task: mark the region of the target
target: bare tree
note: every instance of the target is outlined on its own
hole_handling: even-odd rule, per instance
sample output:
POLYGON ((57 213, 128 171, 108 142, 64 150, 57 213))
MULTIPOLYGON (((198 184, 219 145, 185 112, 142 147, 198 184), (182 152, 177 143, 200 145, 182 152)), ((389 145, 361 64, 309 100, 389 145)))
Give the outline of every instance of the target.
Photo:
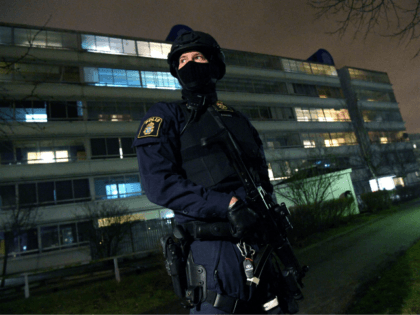
POLYGON ((4 232, 4 245, 3 270, 2 276, 1 287, 4 287, 5 283, 5 279, 7 271, 7 266, 8 258, 10 251, 11 244, 15 238, 19 238, 25 233, 29 230, 35 228, 37 220, 39 220, 40 216, 37 208, 32 208, 28 207, 26 208, 18 206, 14 206, 6 209, 2 209, 3 214, 0 220, 0 230, 4 232))
POLYGON ((275 186, 275 191, 280 197, 292 201, 296 206, 313 205, 318 208, 323 202, 327 200, 330 194, 334 190, 334 186, 341 175, 340 174, 328 171, 332 165, 336 165, 337 157, 331 154, 328 154, 325 149, 320 149, 311 149, 311 152, 308 157, 308 161, 302 163, 299 167, 292 169, 285 165, 280 169, 281 177, 287 177, 288 179, 275 186), (317 165, 316 161, 320 161, 317 165), (327 162, 327 167, 324 166, 327 162))
MULTIPOLYGON (((407 39, 408 43, 419 39, 420 9, 420 1, 400 0, 308 0, 308 4, 317 10, 317 18, 327 17, 325 18, 335 17, 338 28, 331 33, 343 36, 351 26, 355 26, 356 30, 354 34, 355 38, 360 33, 364 33, 365 39, 368 34, 384 27, 385 25, 387 31, 381 35, 399 38, 402 41, 407 39)), ((416 58, 420 53, 420 47, 415 55, 416 58)))
POLYGON ((82 207, 80 209, 80 213, 75 215, 78 220, 88 220, 92 223, 89 230, 86 231, 92 248, 93 254, 99 258, 111 257, 117 255, 121 243, 127 236, 131 236, 132 226, 142 219, 138 214, 134 214, 125 206, 123 204, 112 201, 103 201, 101 202, 93 202, 87 203, 82 207))

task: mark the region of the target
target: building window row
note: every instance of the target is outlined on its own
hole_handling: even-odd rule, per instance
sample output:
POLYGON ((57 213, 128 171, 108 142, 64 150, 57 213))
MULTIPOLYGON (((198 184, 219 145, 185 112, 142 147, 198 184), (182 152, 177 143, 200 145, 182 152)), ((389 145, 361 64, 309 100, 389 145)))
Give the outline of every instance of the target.
POLYGON ((339 109, 337 110, 333 109, 309 108, 305 108, 295 107, 297 121, 308 121, 331 122, 342 122, 351 121, 348 110, 346 109, 339 109))
POLYGON ((131 137, 114 137, 112 138, 92 138, 91 140, 92 159, 111 158, 119 158, 121 159, 129 157, 135 157, 137 152, 132 148, 133 138, 131 137))
POLYGON ((101 121, 129 121, 136 120, 140 121, 146 113, 156 102, 124 102, 102 101, 87 101, 88 115, 88 120, 101 121))
POLYGON ((363 101, 369 101, 388 102, 396 102, 395 94, 391 91, 379 91, 356 88, 355 90, 357 99, 363 101))
POLYGON ((30 164, 49 163, 72 162, 86 159, 86 155, 83 140, 81 139, 52 139, 50 140, 20 140, 0 142, 1 164, 30 164))
POLYGON ((348 68, 349 73, 352 80, 362 80, 366 81, 390 84, 390 82, 387 74, 386 73, 374 72, 370 71, 351 68, 348 68))
POLYGON ((217 91, 236 92, 252 93, 281 94, 288 94, 287 87, 285 83, 280 81, 272 80, 264 80, 252 79, 240 78, 226 77, 219 82, 216 87, 217 91))
POLYGON ((341 88, 328 86, 321 86, 306 84, 300 84, 294 83, 292 84, 293 88, 293 94, 301 95, 306 96, 311 96, 323 98, 344 98, 343 92, 342 92, 341 88))
POLYGON ((113 199, 131 197, 135 196, 139 196, 143 194, 138 174, 128 174, 130 175, 98 177, 94 179, 94 183, 95 189, 96 199, 113 199))
MULTIPOLYGON (((84 139, 56 139, 33 141, 35 140, 24 140, 6 141, 0 142, 0 160, 2 165, 25 164, 44 164, 82 161, 87 159, 86 149, 85 148, 84 139)), ((110 138, 90 138, 92 159, 113 158, 121 158, 136 157, 135 149, 131 148, 133 141, 133 137, 114 137, 110 138)))
MULTIPOLYGON (((88 177, 83 179, 75 179, 13 184, 0 186, 0 209, 6 210, 15 207, 25 207, 50 206, 62 204, 83 202, 92 200, 88 177)), ((94 184, 95 190, 95 200, 124 198, 138 196, 143 194, 138 174, 129 174, 127 175, 96 177, 92 179, 94 184)))
POLYGON ((306 165, 307 160, 296 159, 292 159, 294 160, 284 160, 270 161, 270 163, 268 163, 268 171, 270 180, 282 180, 286 179, 292 175, 293 174, 297 172, 306 165))
POLYGON ((284 71, 289 72, 305 73, 308 74, 319 75, 336 76, 338 75, 335 67, 330 65, 321 64, 313 63, 303 61, 281 58, 284 71))
POLYGON ((181 89, 178 80, 172 76, 169 72, 156 72, 148 71, 126 70, 122 69, 100 68, 84 67, 84 78, 86 83, 98 86, 107 86, 130 87, 138 87, 154 89, 181 89))
POLYGON ((331 133, 328 132, 324 133, 302 133, 301 136, 303 145, 305 148, 326 147, 334 147, 346 145, 353 145, 357 144, 357 140, 354 132, 341 132, 331 133))
POLYGON ((31 29, 14 27, 0 26, 0 44, 7 45, 14 45, 34 47, 47 48, 76 49, 78 48, 77 41, 77 34, 75 33, 35 29, 31 29))
POLYGON ((81 37, 81 43, 82 49, 86 49, 90 52, 100 53, 134 55, 142 57, 147 57, 159 59, 166 59, 171 48, 171 44, 134 40, 103 36, 82 34, 81 37))
POLYGON ((403 131, 394 131, 396 132, 389 131, 369 131, 368 134, 371 143, 383 144, 397 142, 404 142, 409 141, 407 137, 404 136, 407 134, 403 131))
MULTIPOLYGON (((36 254, 74 247, 89 245, 89 239, 88 232, 92 223, 89 221, 82 221, 84 222, 79 222, 42 226, 26 230, 17 235, 12 232, 0 232, 0 248, 4 248, 6 239, 8 240, 9 256, 14 258, 17 257, 36 254)), ((0 255, 4 255, 4 251, 0 251, 0 255)))
POLYGON ((363 110, 362 113, 362 117, 363 115, 364 122, 374 122, 391 121, 395 121, 402 122, 403 120, 401 114, 399 110, 390 111, 368 110, 363 110))
MULTIPOLYGON (((84 79, 84 83, 91 84, 98 86, 123 87, 136 87, 154 89, 181 89, 179 82, 168 72, 144 71, 119 69, 88 67, 83 67, 84 79)), ((292 94, 325 98, 342 98, 343 94, 340 88, 328 86, 320 86, 305 84, 292 84, 292 90, 289 92, 285 82, 273 80, 267 80, 249 79, 227 77, 217 85, 217 91, 275 94, 292 94)), ((33 64, 16 64, 11 66, 12 70, 4 69, 0 71, 0 80, 34 82, 49 82, 72 83, 80 83, 79 67, 41 65, 33 64)))
POLYGON ((88 179, 75 179, 71 180, 49 181, 43 182, 29 183, 25 183, 13 185, 6 185, 0 186, 0 194, 1 198, 0 207, 8 207, 23 206, 27 207, 36 206, 43 206, 86 201, 90 200, 90 192, 88 179))
POLYGON ((79 67, 72 66, 50 65, 33 64, 23 63, 12 63, 0 62, 0 80, 5 81, 19 81, 41 83, 41 82, 80 83, 80 76, 79 67))
POLYGON ((83 119, 83 107, 81 101, 31 101, 9 100, 0 100, 0 116, 3 121, 34 122, 45 122, 57 120, 79 120, 83 119))
POLYGON ((354 132, 319 133, 301 133, 301 134, 294 132, 264 132, 260 134, 265 149, 274 149, 298 147, 302 148, 329 147, 333 147, 347 145, 355 145, 357 142, 354 132))
POLYGON ((407 164, 416 163, 416 157, 413 151, 413 150, 396 150, 392 152, 384 152, 383 155, 384 164, 388 165, 392 165, 403 166, 403 168, 405 168, 409 165, 405 165, 407 164))
MULTIPOLYGON (((80 34, 81 49, 94 53, 98 53, 130 55, 160 59, 166 59, 172 44, 112 37, 88 34, 80 34)), ((282 71, 302 73, 318 75, 338 76, 334 66, 307 62, 283 58, 276 56, 267 55, 247 52, 224 50, 227 64, 260 68, 267 69, 277 69, 282 71)), ((9 45, 15 45, 45 48, 78 49, 77 38, 77 33, 21 28, 4 26, 0 26, 0 44, 9 45)))
POLYGON ((300 137, 298 133, 273 132, 267 132, 259 134, 263 142, 265 149, 277 149, 291 147, 302 147, 302 143, 300 137))

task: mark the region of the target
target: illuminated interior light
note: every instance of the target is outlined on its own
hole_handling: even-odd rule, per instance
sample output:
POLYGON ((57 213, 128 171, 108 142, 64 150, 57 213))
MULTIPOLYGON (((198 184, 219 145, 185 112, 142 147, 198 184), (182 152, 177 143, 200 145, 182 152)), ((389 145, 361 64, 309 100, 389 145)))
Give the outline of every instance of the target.
POLYGON ((388 143, 388 138, 386 137, 381 137, 380 139, 380 143, 384 144, 387 143, 388 143))
POLYGON ((25 117, 25 121, 28 122, 47 122, 47 114, 26 114, 25 117))
POLYGON ((68 156, 68 152, 67 150, 63 150, 61 151, 57 151, 55 152, 56 158, 56 162, 67 162, 69 161, 68 156))

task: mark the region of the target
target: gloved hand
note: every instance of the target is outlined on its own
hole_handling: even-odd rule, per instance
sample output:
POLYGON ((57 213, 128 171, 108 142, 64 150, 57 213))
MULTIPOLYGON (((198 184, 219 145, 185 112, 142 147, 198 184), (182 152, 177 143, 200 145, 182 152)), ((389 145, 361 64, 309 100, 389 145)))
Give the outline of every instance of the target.
POLYGON ((230 231, 233 237, 240 239, 254 231, 256 227, 259 220, 259 217, 252 209, 248 208, 244 201, 239 199, 233 206, 229 208, 227 213, 227 217, 230 223, 230 231))

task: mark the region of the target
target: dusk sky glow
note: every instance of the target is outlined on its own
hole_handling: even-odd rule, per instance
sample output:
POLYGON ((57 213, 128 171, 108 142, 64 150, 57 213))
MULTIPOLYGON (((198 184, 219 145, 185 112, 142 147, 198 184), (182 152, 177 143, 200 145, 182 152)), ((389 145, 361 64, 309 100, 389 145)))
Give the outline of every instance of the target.
POLYGON ((346 66, 388 72, 408 133, 420 133, 420 110, 417 106, 420 98, 420 57, 413 58, 420 44, 420 40, 407 45, 407 41, 400 43, 398 39, 382 36, 387 29, 384 22, 383 29, 369 35, 365 40, 362 34, 353 39, 354 32, 352 28, 343 38, 325 33, 336 30, 334 20, 315 19, 315 11, 304 0, 145 0, 22 0, 0 0, 0 22, 43 26, 51 15, 48 27, 135 37, 164 41, 172 26, 176 24, 185 24, 193 29, 206 32, 214 36, 222 48, 255 52, 305 60, 320 48, 328 50, 334 59, 337 69, 346 66))

